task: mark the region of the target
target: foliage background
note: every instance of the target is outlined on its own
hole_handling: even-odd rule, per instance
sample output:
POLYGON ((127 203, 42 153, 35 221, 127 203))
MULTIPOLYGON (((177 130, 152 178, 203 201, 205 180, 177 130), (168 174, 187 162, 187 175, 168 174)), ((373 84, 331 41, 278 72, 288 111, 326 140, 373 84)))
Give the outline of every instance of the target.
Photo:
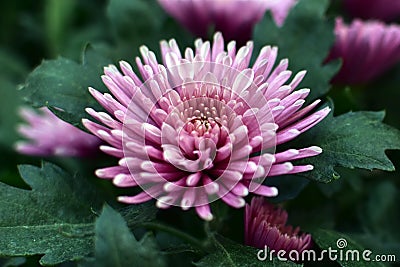
MULTIPOLYGON (((74 266, 187 266, 193 263, 198 266, 266 266, 256 260, 256 250, 243 246, 243 210, 234 210, 218 203, 213 204, 217 220, 205 225, 193 212, 183 212, 178 209, 157 212, 152 204, 126 207, 115 202, 115 196, 127 190, 114 188, 109 182, 96 179, 93 174, 95 169, 115 163, 115 159, 102 156, 84 161, 68 158, 47 158, 44 164, 40 158, 23 156, 14 152, 13 143, 20 138, 15 130, 20 120, 16 110, 23 104, 37 106, 48 105, 62 107, 68 112, 57 115, 78 125, 85 106, 95 106, 94 100, 85 98, 87 85, 105 90, 100 81, 102 66, 115 63, 122 59, 132 63, 139 54, 139 46, 145 44, 157 52, 159 39, 175 38, 182 47, 191 46, 195 37, 183 29, 160 9, 153 0, 87 0, 0 1, 0 156, 0 256, 0 266, 37 266, 39 262, 45 265, 74 266), (62 84, 58 92, 53 84, 62 84), (73 95, 72 99, 64 98, 63 94, 73 95), (173 232, 177 228, 184 232, 173 232)), ((351 246, 368 248, 375 253, 394 254, 400 260, 400 211, 398 207, 400 200, 400 171, 360 170, 356 168, 391 170, 391 164, 383 161, 367 167, 367 159, 360 157, 369 153, 382 160, 385 149, 399 149, 400 144, 398 132, 380 123, 384 113, 354 113, 350 128, 338 127, 352 115, 336 118, 297 142, 304 143, 321 136, 322 128, 328 133, 345 135, 343 144, 352 143, 365 154, 344 158, 342 163, 333 155, 322 158, 326 163, 317 162, 319 175, 313 174, 309 178, 326 182, 331 179, 333 169, 342 176, 326 184, 308 180, 301 176, 279 177, 268 182, 278 184, 287 190, 274 201, 281 203, 288 210, 290 223, 314 234, 320 248, 327 244, 334 246, 336 239, 344 234, 354 242, 351 246), (351 128, 357 128, 363 135, 354 135, 351 128)), ((301 84, 316 90, 312 98, 324 96, 335 104, 334 116, 361 110, 386 111, 385 124, 400 129, 400 110, 398 106, 400 95, 400 64, 377 80, 364 86, 329 88, 329 80, 338 67, 338 63, 319 67, 333 41, 333 18, 338 15, 348 18, 342 9, 340 1, 303 0, 311 9, 299 9, 288 18, 287 27, 276 29, 268 13, 255 30, 256 47, 271 43, 280 45, 280 55, 289 58, 291 69, 297 71, 305 65, 309 67, 309 78, 301 84), (310 49, 312 43, 319 44, 310 49)), ((388 150, 387 154, 396 168, 400 170, 400 151, 388 150)), ((366 263, 329 263, 333 266, 368 266, 366 263)), ((273 266, 294 266, 294 264, 275 261, 273 266)), ((348 149, 335 147, 333 143, 326 141, 333 150, 348 149)))

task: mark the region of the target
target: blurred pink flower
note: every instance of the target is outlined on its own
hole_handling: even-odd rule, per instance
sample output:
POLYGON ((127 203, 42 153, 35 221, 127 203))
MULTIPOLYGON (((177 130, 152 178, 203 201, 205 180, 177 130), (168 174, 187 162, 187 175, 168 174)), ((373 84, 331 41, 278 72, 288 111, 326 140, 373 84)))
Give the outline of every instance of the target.
POLYGON ((267 9, 271 11, 272 16, 275 22, 279 27, 283 25, 290 11, 294 6, 297 2, 297 0, 269 0, 267 5, 267 9))
POLYGON ((44 107, 38 112, 28 108, 21 108, 20 115, 28 124, 20 125, 18 128, 18 132, 28 140, 26 141, 20 141, 16 143, 16 150, 23 154, 38 156, 75 156, 77 157, 90 156, 97 152, 98 148, 101 143, 100 139, 77 128, 55 116, 48 108, 44 107))
POLYGON ((392 21, 400 17, 400 1, 396 0, 345 0, 344 3, 345 7, 352 16, 363 19, 376 19, 388 22, 392 21))
POLYGON ((284 85, 293 73, 287 69, 289 60, 284 59, 274 68, 278 48, 267 46, 263 48, 253 66, 249 67, 253 46, 252 41, 237 51, 234 42, 229 43, 226 50, 221 33, 216 33, 212 45, 199 39, 195 43, 195 51, 188 47, 182 55, 175 40, 161 42, 163 65, 159 64, 154 53, 144 46, 140 48, 144 64, 139 57, 136 62, 144 84, 127 62, 119 62, 122 73, 114 66, 106 67, 103 81, 113 95, 103 94, 90 87, 90 92, 108 112, 99 112, 88 107, 87 112, 103 125, 84 119, 83 123, 91 132, 111 145, 99 147, 104 152, 121 159, 119 165, 97 170, 96 175, 101 178, 113 179, 114 184, 121 187, 132 187, 139 186, 145 191, 134 196, 120 196, 119 201, 135 204, 155 198, 160 209, 178 205, 185 210, 194 207, 201 218, 209 221, 213 217, 208 203, 220 198, 232 207, 240 208, 245 205, 244 197, 250 192, 265 196, 277 196, 277 188, 260 185, 266 176, 275 176, 312 170, 312 165, 293 166, 291 161, 320 154, 322 149, 314 146, 300 149, 290 149, 275 154, 275 144, 283 144, 295 138, 321 121, 331 110, 327 107, 315 112, 311 112, 321 101, 316 101, 302 109, 310 89, 295 90, 305 75, 305 71, 299 72, 288 85, 284 85))
POLYGON ((292 226, 286 225, 288 217, 288 215, 286 211, 269 203, 262 197, 253 197, 250 204, 246 204, 245 209, 245 245, 251 246, 262 249, 266 246, 270 249, 276 252, 283 250, 289 253, 292 249, 300 253, 306 249, 309 249, 312 245, 312 239, 310 234, 300 234, 300 228, 296 227, 294 230, 292 226))
POLYGON ((364 22, 360 20, 355 20, 349 25, 345 25, 342 19, 338 18, 336 21, 335 32, 336 39, 334 45, 329 54, 326 61, 330 61, 338 58, 342 58, 342 66, 338 74, 333 78, 332 82, 340 84, 359 84, 366 83, 376 78, 384 72, 400 61, 400 27, 396 25, 386 25, 383 23, 375 21, 368 21, 364 22))
POLYGON ((270 10, 277 25, 281 26, 290 10, 298 0, 158 0, 161 6, 173 17, 177 20, 189 30, 197 36, 206 38, 209 28, 214 26, 216 31, 221 31, 226 39, 231 40, 235 40, 242 43, 250 39, 254 25, 261 20, 267 10, 270 10))

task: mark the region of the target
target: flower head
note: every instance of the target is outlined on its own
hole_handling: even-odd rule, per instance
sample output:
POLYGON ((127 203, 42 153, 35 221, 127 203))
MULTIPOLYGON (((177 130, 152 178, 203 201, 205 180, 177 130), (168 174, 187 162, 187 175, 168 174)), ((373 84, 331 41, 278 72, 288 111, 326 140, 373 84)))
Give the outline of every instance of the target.
POLYGON ((245 41, 249 40, 255 24, 260 21, 266 11, 270 10, 277 25, 281 26, 290 10, 297 0, 158 0, 161 6, 172 16, 176 19, 190 31, 196 35, 205 38, 210 27, 214 26, 216 31, 221 31, 227 40, 245 41))
POLYGON ((113 179, 115 185, 123 187, 139 186, 145 191, 133 196, 120 196, 119 200, 126 203, 140 203, 156 198, 158 207, 180 206, 184 210, 194 207, 201 218, 208 220, 212 219, 209 203, 220 198, 230 206, 239 208, 245 205, 243 197, 251 193, 266 196, 277 196, 277 188, 261 185, 265 177, 308 171, 312 169, 311 165, 294 166, 290 161, 320 154, 322 149, 314 146, 300 149, 290 149, 275 154, 275 145, 290 141, 322 120, 330 112, 327 108, 311 113, 318 104, 318 100, 303 109, 304 99, 309 93, 309 89, 295 90, 304 76, 306 71, 301 71, 287 84, 292 72, 287 70, 288 62, 285 58, 274 68, 277 51, 276 47, 265 46, 252 67, 248 67, 254 46, 251 41, 237 51, 234 41, 229 43, 226 51, 222 34, 216 33, 213 44, 197 39, 194 50, 187 48, 183 56, 175 40, 161 42, 163 66, 157 62, 155 54, 145 47, 141 47, 142 60, 137 57, 136 62, 144 83, 135 73, 127 62, 119 62, 122 73, 114 66, 106 66, 103 81, 112 94, 102 94, 91 87, 89 91, 108 112, 99 112, 88 107, 87 112, 104 125, 98 124, 85 119, 83 123, 91 132, 111 145, 101 147, 102 151, 121 159, 118 166, 96 170, 97 177, 113 179))
POLYGON ((400 17, 400 1, 392 0, 345 0, 344 3, 346 8, 353 17, 364 19, 376 19, 388 22, 396 19, 400 17))
POLYGON ((251 200, 251 204, 246 204, 245 211, 245 244, 251 246, 262 249, 265 246, 276 251, 283 250, 287 252, 294 250, 300 253, 306 249, 310 248, 312 244, 311 234, 299 234, 300 230, 297 226, 294 230, 292 226, 286 225, 288 216, 287 212, 281 208, 275 207, 271 204, 267 202, 261 197, 255 197, 251 200))
POLYGON ((18 132, 23 136, 29 140, 27 141, 19 141, 16 145, 16 150, 23 154, 39 156, 78 156, 80 157, 93 155, 97 150, 102 141, 95 136, 84 132, 57 117, 48 108, 45 107, 41 108, 39 113, 29 108, 22 108, 20 112, 21 116, 29 125, 20 125, 18 128, 18 132))
POLYGON ((380 22, 374 21, 367 21, 365 22, 358 20, 353 21, 349 26, 344 24, 343 19, 339 18, 336 21, 335 33, 336 37, 335 43, 328 56, 327 61, 339 58, 342 58, 342 66, 339 72, 332 80, 333 83, 350 84, 358 84, 368 82, 376 78, 391 67, 400 61, 400 27, 396 25, 386 25, 380 22))

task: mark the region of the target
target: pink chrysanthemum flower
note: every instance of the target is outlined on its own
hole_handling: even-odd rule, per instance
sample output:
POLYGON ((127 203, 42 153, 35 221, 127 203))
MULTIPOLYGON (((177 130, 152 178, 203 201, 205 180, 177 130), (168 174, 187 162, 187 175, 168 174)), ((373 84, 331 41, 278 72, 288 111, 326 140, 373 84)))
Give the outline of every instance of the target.
POLYGON ((90 156, 99 151, 98 148, 101 143, 100 139, 77 128, 55 116, 48 108, 42 107, 38 113, 30 108, 21 108, 20 113, 21 117, 29 124, 20 125, 17 130, 23 137, 27 138, 27 141, 18 141, 15 146, 17 151, 23 154, 38 156, 70 156, 79 157, 90 156))
POLYGON ((253 26, 260 21, 266 11, 270 10, 277 25, 281 26, 290 10, 297 0, 158 0, 161 5, 166 11, 183 25, 190 31, 199 37, 206 38, 209 28, 214 26, 216 31, 221 31, 226 39, 242 42, 249 40, 252 33, 253 26))
POLYGON ((376 19, 388 22, 392 21, 400 17, 400 1, 396 0, 344 0, 345 7, 353 17, 364 19, 376 19))
POLYGON ((265 196, 277 196, 277 188, 260 185, 265 177, 309 171, 314 167, 310 165, 294 166, 291 161, 320 154, 322 149, 316 146, 273 153, 275 146, 290 141, 322 120, 331 110, 327 107, 314 113, 310 112, 319 104, 319 100, 302 109, 310 89, 295 90, 305 75, 305 71, 301 71, 285 86, 292 73, 288 69, 288 60, 284 59, 274 68, 278 48, 267 46, 262 49, 253 66, 249 67, 253 46, 252 42, 236 51, 235 42, 230 42, 225 50, 222 34, 216 33, 213 44, 197 39, 194 50, 187 48, 183 56, 175 40, 161 42, 163 66, 158 63, 155 54, 144 47, 140 48, 144 64, 140 58, 135 59, 144 84, 127 62, 119 62, 122 73, 114 66, 106 67, 103 81, 113 95, 103 94, 90 87, 89 91, 108 112, 97 112, 88 107, 87 112, 103 125, 84 119, 83 123, 91 132, 111 145, 99 147, 104 152, 121 159, 118 166, 96 170, 97 177, 113 179, 114 184, 121 187, 139 186, 145 191, 133 196, 120 196, 119 201, 135 204, 157 198, 157 207, 166 208, 175 205, 185 210, 194 207, 200 217, 206 220, 212 219, 209 203, 220 198, 230 206, 238 208, 245 206, 244 198, 249 192, 265 196))
POLYGON ((338 18, 336 22, 335 32, 336 40, 326 61, 342 58, 342 66, 338 74, 333 78, 332 82, 342 84, 360 84, 368 82, 374 79, 400 61, 400 27, 396 25, 386 25, 380 22, 374 21, 369 21, 365 22, 358 20, 353 21, 349 26, 345 25, 342 19, 338 18))
POLYGON ((312 244, 312 239, 310 234, 300 234, 300 228, 296 227, 295 229, 287 224, 288 215, 286 211, 267 202, 261 197, 253 197, 250 205, 246 203, 245 210, 245 244, 251 246, 262 249, 266 246, 270 249, 276 252, 283 250, 287 252, 294 250, 300 254, 303 251, 310 248, 312 244))

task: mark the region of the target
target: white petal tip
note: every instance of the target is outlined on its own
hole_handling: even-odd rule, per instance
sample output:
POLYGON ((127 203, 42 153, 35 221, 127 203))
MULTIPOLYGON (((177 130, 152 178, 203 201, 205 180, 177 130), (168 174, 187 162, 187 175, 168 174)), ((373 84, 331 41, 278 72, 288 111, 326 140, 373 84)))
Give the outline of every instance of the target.
POLYGON ((96 176, 101 177, 103 176, 105 172, 103 170, 99 169, 100 170, 96 170, 95 173, 96 176))
POLYGON ((307 170, 309 171, 314 169, 314 166, 312 165, 306 165, 307 170))
POLYGON ((297 135, 301 133, 298 129, 290 129, 288 132, 294 135, 297 135))
POLYGON ((313 146, 308 149, 310 149, 317 153, 319 153, 319 154, 323 152, 322 148, 321 148, 317 146, 313 146))
POLYGON ((119 174, 115 176, 113 180, 113 184, 117 186, 123 185, 126 181, 125 176, 125 174, 119 174))
POLYGON ((82 119, 82 124, 85 124, 83 125, 90 123, 90 120, 85 118, 82 119))
POLYGON ((213 182, 214 183, 210 183, 206 185, 205 184, 205 188, 206 192, 210 195, 215 194, 219 191, 219 185, 217 183, 213 182))
POLYGON ((166 195, 167 196, 162 196, 157 198, 156 206, 159 208, 163 209, 168 208, 171 206, 173 201, 174 201, 172 196, 166 195))
POLYGON ((269 196, 273 197, 277 196, 279 193, 278 189, 276 187, 272 187, 270 188, 271 190, 271 195, 269 196))
POLYGON ((190 209, 191 207, 190 203, 189 205, 186 203, 182 203, 185 201, 182 201, 181 206, 182 210, 186 211, 190 209))
POLYGON ((308 88, 304 88, 299 90, 293 93, 297 94, 300 94, 309 93, 311 90, 308 88))
POLYGON ((124 196, 120 196, 116 199, 120 202, 121 202, 129 204, 132 202, 128 200, 131 198, 130 197, 124 196))
POLYGON ((118 161, 118 165, 121 166, 128 167, 127 159, 125 158, 123 158, 118 161))
POLYGON ((176 188, 177 186, 174 184, 170 182, 166 182, 163 187, 164 191, 167 192, 173 192, 176 188))
POLYGON ((237 205, 238 208, 240 208, 244 207, 246 203, 244 199, 243 198, 239 198, 237 205))
POLYGON ((211 214, 210 214, 200 217, 206 221, 212 221, 213 219, 213 215, 211 214))
POLYGON ((245 197, 246 196, 249 194, 249 190, 246 188, 245 188, 242 193, 241 196, 245 197))
POLYGON ((292 171, 294 168, 293 164, 291 162, 287 162, 283 164, 286 170, 288 171, 292 171))

